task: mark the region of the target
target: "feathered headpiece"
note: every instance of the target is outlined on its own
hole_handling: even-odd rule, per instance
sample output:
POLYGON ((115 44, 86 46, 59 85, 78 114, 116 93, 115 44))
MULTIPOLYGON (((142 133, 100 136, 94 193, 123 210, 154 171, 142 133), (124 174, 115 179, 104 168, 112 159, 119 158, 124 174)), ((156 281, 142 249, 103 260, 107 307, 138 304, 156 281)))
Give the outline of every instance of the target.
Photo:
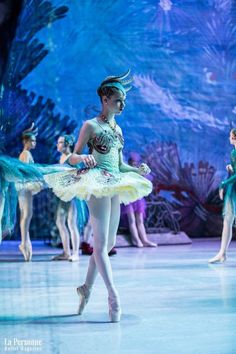
POLYGON ((101 83, 101 88, 106 87, 114 87, 120 90, 124 95, 133 87, 129 84, 133 81, 133 77, 129 77, 130 73, 130 68, 125 74, 118 76, 110 76, 106 77, 102 84, 101 83))
POLYGON ((35 123, 33 122, 31 125, 31 127, 27 129, 22 132, 22 138, 29 137, 33 135, 36 136, 38 135, 38 129, 39 128, 35 127, 35 123))
POLYGON ((75 142, 74 136, 72 135, 65 134, 64 136, 63 134, 64 139, 64 143, 66 146, 73 147, 75 142))

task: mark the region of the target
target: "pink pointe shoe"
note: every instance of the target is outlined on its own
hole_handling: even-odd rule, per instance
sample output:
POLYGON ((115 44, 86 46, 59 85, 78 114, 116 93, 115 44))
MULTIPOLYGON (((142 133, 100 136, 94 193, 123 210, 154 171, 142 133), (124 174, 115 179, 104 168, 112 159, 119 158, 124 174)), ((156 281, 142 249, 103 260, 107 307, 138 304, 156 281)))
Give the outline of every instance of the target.
POLYGON ((85 307, 88 302, 90 295, 91 292, 85 284, 83 285, 78 287, 77 290, 77 294, 78 294, 80 298, 80 302, 78 310, 78 315, 82 315, 83 312, 85 307))
POLYGON ((113 298, 109 296, 108 298, 109 310, 109 315, 110 321, 116 323, 116 322, 120 322, 121 314, 121 309, 119 299, 117 297, 113 298))

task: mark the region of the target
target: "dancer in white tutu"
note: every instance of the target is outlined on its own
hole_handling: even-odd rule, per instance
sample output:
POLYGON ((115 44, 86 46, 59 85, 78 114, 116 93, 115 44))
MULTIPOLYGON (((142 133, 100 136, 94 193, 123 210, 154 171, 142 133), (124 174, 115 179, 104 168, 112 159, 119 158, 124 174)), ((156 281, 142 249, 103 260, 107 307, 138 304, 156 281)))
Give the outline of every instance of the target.
POLYGON ((85 122, 81 130, 75 149, 76 153, 80 154, 87 143, 91 154, 89 156, 72 154, 69 160, 70 164, 74 165, 81 161, 85 162, 85 167, 77 168, 70 172, 46 177, 46 180, 58 197, 65 201, 71 200, 75 197, 87 200, 92 225, 94 240, 94 250, 90 260, 85 283, 76 289, 80 297, 79 314, 83 312, 84 308, 88 301, 98 271, 101 275, 106 286, 108 293, 109 315, 112 322, 120 322, 121 312, 120 299, 113 280, 111 265, 108 253, 114 246, 120 217, 120 203, 129 203, 148 195, 152 190, 152 183, 141 175, 151 172, 147 165, 142 164, 137 168, 124 163, 122 153, 124 141, 121 129, 116 123, 115 116, 121 114, 125 106, 126 93, 129 89, 128 85, 132 81, 128 78, 129 72, 124 75, 116 77, 112 76, 107 78, 102 82, 97 91, 102 103, 101 113, 96 117, 85 122))

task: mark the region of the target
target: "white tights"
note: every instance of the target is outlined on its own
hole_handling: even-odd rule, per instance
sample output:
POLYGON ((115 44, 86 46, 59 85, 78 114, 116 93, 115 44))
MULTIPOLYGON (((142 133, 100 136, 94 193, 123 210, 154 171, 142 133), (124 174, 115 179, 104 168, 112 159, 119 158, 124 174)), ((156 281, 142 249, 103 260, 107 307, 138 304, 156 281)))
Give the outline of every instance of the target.
POLYGON ((78 255, 79 247, 79 243, 80 237, 77 224, 77 212, 76 203, 73 199, 71 202, 66 203, 60 200, 57 209, 56 224, 58 228, 62 242, 64 252, 66 255, 70 255, 70 237, 71 235, 72 249, 73 255, 78 255), (66 224, 67 221, 67 226, 66 224))
POLYGON ((30 239, 29 228, 33 213, 33 197, 31 192, 29 191, 20 191, 18 197, 20 212, 20 220, 21 240, 21 244, 24 245, 28 243, 30 243, 30 239))
POLYGON ((114 297, 118 295, 114 285, 111 265, 108 253, 115 245, 117 231, 120 218, 120 204, 118 196, 111 197, 95 198, 93 195, 88 202, 91 223, 92 225, 94 241, 93 246, 93 253, 90 259, 85 284, 90 289, 92 288, 98 272, 100 273, 108 291, 109 296, 114 297))
POLYGON ((220 249, 219 254, 225 256, 232 238, 232 229, 234 220, 234 216, 233 213, 229 212, 228 211, 224 217, 223 226, 223 228, 221 241, 221 245, 220 249))

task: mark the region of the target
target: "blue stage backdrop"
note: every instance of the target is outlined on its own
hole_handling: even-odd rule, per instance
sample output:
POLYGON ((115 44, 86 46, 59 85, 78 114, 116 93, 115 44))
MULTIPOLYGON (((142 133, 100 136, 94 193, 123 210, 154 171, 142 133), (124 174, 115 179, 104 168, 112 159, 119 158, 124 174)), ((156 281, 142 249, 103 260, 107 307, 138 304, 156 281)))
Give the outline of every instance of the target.
MULTIPOLYGON (((16 35, 10 54, 5 81, 5 90, 3 94, 5 105, 5 116, 8 122, 7 132, 13 138, 33 120, 39 127, 38 148, 34 155, 37 162, 56 162, 56 139, 62 131, 71 132, 77 135, 83 121, 96 115, 100 108, 96 90, 103 77, 124 73, 129 67, 134 77, 133 88, 129 93, 124 114, 117 119, 125 135, 125 155, 138 151, 150 165, 153 171, 154 192, 149 201, 166 200, 173 208, 181 213, 180 227, 191 236, 218 235, 221 222, 221 207, 217 190, 220 180, 226 176, 225 166, 228 162, 231 149, 228 139, 230 128, 235 126, 236 104, 235 98, 236 84, 236 3, 229 0, 139 0, 85 0, 79 1, 69 0, 33 1, 25 0, 16 35)), ((8 141, 5 146, 12 155, 17 154, 17 149, 8 141)))

